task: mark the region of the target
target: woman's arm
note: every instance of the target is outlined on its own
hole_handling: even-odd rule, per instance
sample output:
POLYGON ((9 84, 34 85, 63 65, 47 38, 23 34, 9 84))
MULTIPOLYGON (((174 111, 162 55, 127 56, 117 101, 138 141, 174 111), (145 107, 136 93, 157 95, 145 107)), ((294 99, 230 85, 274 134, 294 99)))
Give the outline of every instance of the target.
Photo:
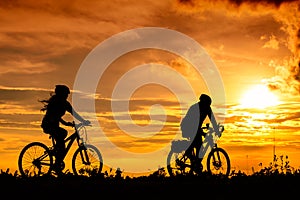
POLYGON ((60 124, 61 123, 66 126, 73 126, 75 125, 71 122, 68 122, 64 120, 61 118, 60 120, 60 124))
POLYGON ((81 122, 85 122, 87 120, 84 120, 73 108, 72 114, 75 118, 81 122))
POLYGON ((79 115, 73 108, 71 104, 68 102, 67 111, 73 115, 76 119, 83 123, 89 124, 90 122, 87 120, 86 120, 79 115))

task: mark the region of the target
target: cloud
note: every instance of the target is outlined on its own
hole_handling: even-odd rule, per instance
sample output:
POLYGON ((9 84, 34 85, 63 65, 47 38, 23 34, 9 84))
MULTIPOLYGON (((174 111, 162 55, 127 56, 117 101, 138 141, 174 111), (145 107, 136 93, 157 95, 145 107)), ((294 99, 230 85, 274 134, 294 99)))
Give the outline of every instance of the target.
POLYGON ((295 59, 291 58, 291 59, 287 61, 281 65, 276 63, 274 67, 275 67, 275 71, 276 75, 270 78, 264 79, 263 81, 271 90, 275 90, 279 91, 283 94, 287 94, 298 95, 300 94, 300 61, 299 59, 299 63, 296 63, 295 59))
POLYGON ((279 43, 277 39, 276 40, 276 36, 272 35, 271 35, 268 41, 264 44, 262 48, 269 48, 277 50, 279 49, 279 43))
POLYGON ((293 6, 284 5, 275 16, 277 20, 283 22, 282 30, 284 30, 289 36, 287 40, 286 44, 292 53, 292 55, 282 63, 278 63, 274 66, 277 75, 269 79, 264 80, 268 85, 271 89, 278 90, 284 93, 299 95, 300 93, 300 33, 300 2, 299 2, 293 6))
POLYGON ((0 75, 1 75, 9 73, 13 73, 30 74, 37 74, 49 72, 55 70, 55 67, 48 63, 44 62, 36 62, 34 63, 28 60, 24 59, 23 60, 19 60, 13 61, 15 60, 10 60, 3 64, 2 63, 0 75))
POLYGON ((0 1, 0 65, 1 69, 0 76, 0 85, 15 86, 23 85, 28 86, 46 87, 56 82, 64 82, 72 85, 77 70, 87 53, 102 41, 115 34, 133 28, 147 26, 153 26, 158 21, 156 15, 169 3, 164 1, 153 1, 149 0, 137 1, 97 1, 93 0, 89 1, 79 0, 58 2, 43 0, 36 2, 31 0, 25 1, 14 0, 10 1, 0 1), (24 63, 24 68, 20 65, 24 63), (32 75, 36 75, 33 80, 32 75))
POLYGON ((49 90, 41 88, 16 88, 0 86, 0 95, 1 99, 0 104, 0 129, 7 131, 10 129, 17 129, 24 130, 26 129, 31 130, 35 129, 40 131, 40 122, 43 114, 40 109, 43 105, 37 101, 49 94, 49 90))
POLYGON ((227 110, 226 119, 225 118, 226 125, 225 127, 226 133, 225 137, 228 137, 228 141, 232 138, 242 138, 247 140, 247 143, 254 139, 259 143, 263 137, 267 138, 271 136, 276 128, 277 135, 282 135, 282 139, 289 143, 287 136, 298 135, 299 125, 300 112, 299 107, 299 102, 295 101, 294 103, 289 103, 281 104, 277 106, 266 109, 248 109, 240 108, 236 106, 229 106, 227 110))
POLYGON ((241 9, 256 10, 268 7, 269 8, 279 8, 281 5, 296 2, 299 0, 210 0, 206 1, 196 0, 175 0, 177 6, 181 6, 183 8, 191 8, 195 9, 192 11, 202 11, 206 10, 223 8, 230 11, 241 9))
MULTIPOLYGON (((283 93, 288 93, 296 95, 300 94, 300 72, 299 74, 300 61, 300 1, 296 0, 277 1, 273 0, 266 0, 262 1, 254 0, 255 1, 247 0, 224 0, 226 1, 216 0, 203 1, 199 0, 177 0, 174 5, 178 12, 188 14, 193 13, 193 15, 211 11, 218 11, 223 10, 226 15, 239 17, 246 16, 265 16, 269 15, 281 25, 280 30, 282 30, 287 36, 285 40, 278 40, 275 35, 271 34, 268 41, 263 46, 263 48, 270 48, 278 50, 280 44, 284 45, 290 50, 290 56, 283 60, 277 62, 274 67, 276 74, 274 77, 264 79, 264 81, 272 90, 278 90, 283 93)), ((260 38, 264 40, 265 34, 260 38)))
POLYGON ((14 113, 18 114, 23 113, 30 113, 35 112, 33 113, 39 112, 39 111, 42 106, 42 104, 37 100, 40 100, 44 98, 48 98, 49 96, 50 91, 46 89, 40 88, 25 88, 19 87, 21 88, 6 87, 0 86, 0 91, 1 101, 0 103, 1 109, 0 113, 6 113, 6 114, 10 113, 14 113))

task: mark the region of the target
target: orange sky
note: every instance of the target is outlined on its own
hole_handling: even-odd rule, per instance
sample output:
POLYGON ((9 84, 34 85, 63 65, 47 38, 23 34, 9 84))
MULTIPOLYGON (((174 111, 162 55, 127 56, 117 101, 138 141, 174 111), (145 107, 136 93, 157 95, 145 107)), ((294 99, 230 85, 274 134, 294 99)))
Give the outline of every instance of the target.
MULTIPOLYGON (((290 164, 296 168, 300 166, 300 138, 299 65, 300 1, 208 1, 194 0, 178 1, 174 0, 154 1, 147 0, 135 1, 128 0, 94 1, 16 1, 0 1, 0 164, 1 169, 17 170, 17 157, 22 147, 34 140, 50 142, 39 126, 43 113, 39 111, 42 105, 37 100, 47 98, 56 84, 67 84, 72 90, 83 62, 94 48, 111 37, 129 30, 147 27, 158 27, 177 31, 193 39, 202 46, 213 61, 221 76, 226 98, 225 105, 219 105, 213 100, 213 109, 218 114, 222 114, 219 109, 226 107, 224 116, 218 115, 219 119, 225 124, 225 131, 219 143, 230 155, 233 169, 250 172, 252 167, 256 170, 260 170, 259 163, 267 167, 272 160, 274 143, 277 155, 288 155, 290 164), (259 108, 255 107, 247 108, 240 105, 242 97, 256 85, 266 85, 281 102, 271 107, 259 108)), ((80 91, 75 91, 83 100, 95 102, 96 119, 90 118, 94 124, 99 124, 106 138, 97 135, 97 126, 90 128, 91 141, 96 142, 102 152, 105 163, 114 168, 118 167, 133 174, 155 170, 164 165, 170 142, 179 135, 179 123, 188 106, 196 101, 200 93, 210 93, 210 87, 206 81, 212 79, 199 74, 192 65, 181 57, 170 52, 153 49, 143 49, 130 52, 119 57, 110 64, 100 79, 91 100, 80 91), (126 86, 134 86, 138 80, 151 78, 165 80, 171 85, 148 84, 138 87, 132 93, 128 102, 128 106, 112 96, 118 81, 127 79, 126 86), (187 93, 185 83, 190 84, 196 96, 195 100, 188 95, 184 102, 177 97, 187 93), (119 110, 114 113, 111 102, 120 102, 119 110), (146 65, 147 71, 138 71, 137 66, 146 65), (122 128, 130 128, 131 132, 127 132, 122 128), (107 145, 109 140, 114 146, 107 145)), ((254 93, 252 97, 260 102, 265 100, 262 94, 254 93)), ((92 116, 90 109, 80 113, 87 118, 92 116)), ((123 89, 124 95, 129 95, 123 89)))

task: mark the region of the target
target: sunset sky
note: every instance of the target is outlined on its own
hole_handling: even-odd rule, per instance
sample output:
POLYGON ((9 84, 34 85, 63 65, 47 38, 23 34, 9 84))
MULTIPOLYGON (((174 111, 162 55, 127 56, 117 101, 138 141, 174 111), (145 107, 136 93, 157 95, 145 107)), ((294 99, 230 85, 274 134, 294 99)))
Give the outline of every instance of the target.
MULTIPOLYGON (((70 102, 75 101, 72 95, 77 94, 83 100, 95 103, 95 118, 91 110, 78 110, 83 117, 92 121, 95 126, 87 128, 90 141, 99 147, 105 163, 109 167, 122 169, 132 174, 148 172, 164 167, 171 141, 180 135, 179 124, 189 105, 196 102, 200 93, 206 93, 214 97, 207 82, 214 82, 214 77, 208 77, 198 73, 192 64, 174 53, 157 49, 146 48, 129 52, 115 59, 105 70, 97 83, 95 94, 87 94, 74 87, 85 60, 98 45, 114 36, 129 30, 151 27, 157 27, 175 31, 183 34, 199 43, 211 58, 220 75, 226 98, 222 105, 214 98, 212 107, 218 118, 225 126, 225 131, 217 143, 229 153, 233 169, 249 173, 260 169, 259 163, 267 167, 273 158, 274 148, 277 156, 287 156, 291 166, 300 168, 300 51, 300 1, 271 1, 189 0, 135 1, 131 0, 89 1, 80 0, 62 1, 5 0, 0 2, 0 165, 0 169, 17 170, 18 155, 23 147, 31 141, 51 142, 39 126, 44 113, 39 110, 43 106, 38 100, 48 98, 56 84, 67 84, 73 92, 69 97, 70 102), (190 84, 195 94, 194 100, 189 93, 184 100, 177 97, 185 94, 186 83, 190 84), (117 84, 137 89, 129 93, 125 90, 115 93, 117 84), (143 80, 153 78, 156 83, 134 86, 143 80), (168 86, 158 84, 157 79, 168 82, 168 86), (117 110, 113 108, 114 102, 119 102, 117 110), (130 127, 131 132, 123 129, 130 127)), ((102 63, 101 54, 97 62, 102 63)), ((68 114, 65 119, 73 120, 68 114)), ((90 82, 88 75, 85 85, 90 82)))

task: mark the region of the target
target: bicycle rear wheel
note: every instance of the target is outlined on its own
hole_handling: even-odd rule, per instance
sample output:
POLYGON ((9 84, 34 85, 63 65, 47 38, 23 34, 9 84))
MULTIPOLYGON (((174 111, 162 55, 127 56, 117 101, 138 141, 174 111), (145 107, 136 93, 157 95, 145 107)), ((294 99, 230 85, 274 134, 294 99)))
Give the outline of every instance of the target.
POLYGON ((184 175, 191 174, 192 172, 193 174, 191 161, 189 157, 185 155, 185 151, 179 152, 175 152, 171 150, 168 155, 167 160, 167 168, 169 176, 184 175))
POLYGON ((103 159, 101 154, 99 150, 94 146, 90 144, 85 144, 87 145, 80 146, 75 152, 72 159, 72 168, 74 175, 93 176, 101 173, 103 166, 103 159))
POLYGON ((229 176, 230 172, 230 161, 229 157, 227 153, 224 149, 218 147, 213 149, 212 149, 208 155, 207 160, 207 170, 210 174, 215 175, 220 175, 229 176))
POLYGON ((18 162, 18 167, 20 172, 22 176, 30 177, 37 176, 49 175, 50 174, 53 163, 53 157, 52 157, 49 149, 45 144, 38 142, 32 142, 25 146, 21 151, 19 155, 18 162))

